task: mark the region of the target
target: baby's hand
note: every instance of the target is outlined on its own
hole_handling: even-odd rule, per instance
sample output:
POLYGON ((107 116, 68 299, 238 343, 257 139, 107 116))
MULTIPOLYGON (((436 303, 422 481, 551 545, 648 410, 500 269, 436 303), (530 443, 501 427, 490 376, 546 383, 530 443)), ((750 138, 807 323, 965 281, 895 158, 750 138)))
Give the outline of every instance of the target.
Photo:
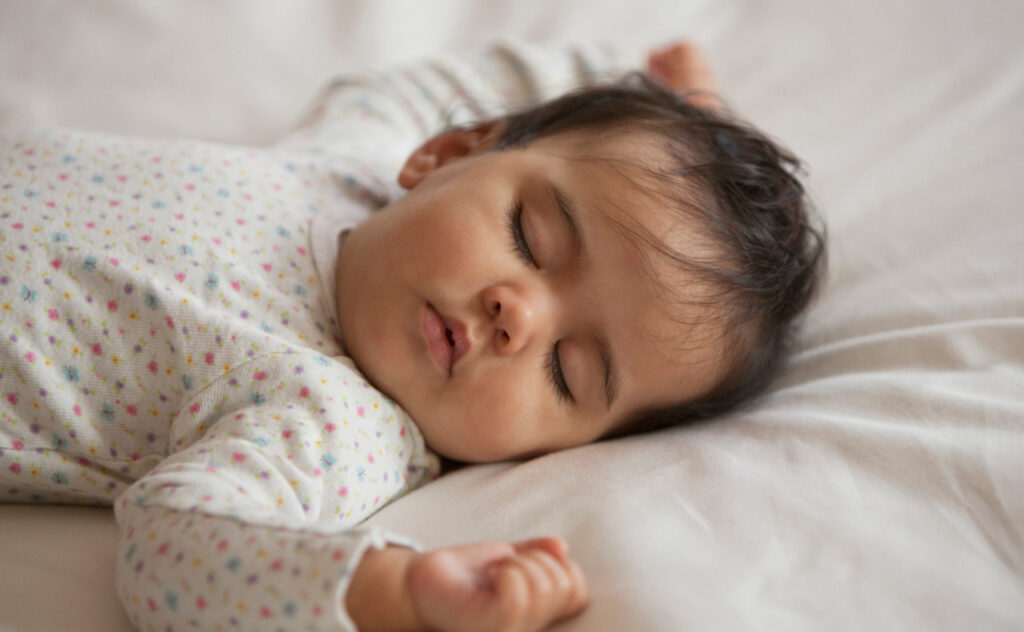
POLYGON ((714 95, 716 90, 713 72, 702 50, 695 44, 688 42, 676 42, 665 47, 649 52, 647 73, 662 81, 675 92, 686 97, 692 102, 701 107, 715 107, 718 103, 714 95))
POLYGON ((441 549, 414 557, 408 569, 407 582, 414 609, 420 622, 427 628, 455 632, 464 631, 529 631, 542 630, 557 621, 573 616, 585 608, 589 600, 585 580, 580 568, 568 557, 566 542, 555 538, 540 538, 517 543, 487 542, 441 549))

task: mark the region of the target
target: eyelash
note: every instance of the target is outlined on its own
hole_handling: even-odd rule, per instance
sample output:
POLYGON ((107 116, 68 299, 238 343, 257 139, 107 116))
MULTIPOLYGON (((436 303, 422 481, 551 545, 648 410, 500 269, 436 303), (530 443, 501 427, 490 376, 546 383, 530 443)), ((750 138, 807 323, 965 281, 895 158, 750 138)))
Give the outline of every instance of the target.
POLYGON ((522 204, 517 202, 513 207, 509 209, 507 222, 513 251, 525 262, 534 267, 540 268, 526 240, 522 225, 522 217, 523 209, 522 204))
POLYGON ((566 402, 573 401, 573 397, 564 377, 562 370, 558 352, 558 343, 556 342, 546 356, 547 373, 560 401, 566 402))
MULTIPOLYGON (((533 254, 525 237, 522 225, 522 217, 523 209, 521 203, 517 203, 509 210, 507 223, 511 240, 512 250, 526 263, 535 268, 540 268, 533 254)), ((556 342, 545 356, 545 371, 560 401, 572 401, 573 397, 562 371, 558 350, 558 343, 556 342)))

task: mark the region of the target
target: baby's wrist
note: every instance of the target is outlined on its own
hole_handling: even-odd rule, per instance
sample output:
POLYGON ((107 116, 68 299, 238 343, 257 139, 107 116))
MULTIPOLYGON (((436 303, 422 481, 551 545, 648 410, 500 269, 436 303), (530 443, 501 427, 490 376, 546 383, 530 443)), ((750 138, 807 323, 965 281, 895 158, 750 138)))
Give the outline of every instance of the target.
POLYGON ((397 546, 389 546, 383 549, 370 549, 366 551, 351 581, 345 596, 345 606, 350 617, 360 632, 403 632, 424 629, 416 614, 407 584, 408 569, 412 561, 418 554, 414 550, 397 546))

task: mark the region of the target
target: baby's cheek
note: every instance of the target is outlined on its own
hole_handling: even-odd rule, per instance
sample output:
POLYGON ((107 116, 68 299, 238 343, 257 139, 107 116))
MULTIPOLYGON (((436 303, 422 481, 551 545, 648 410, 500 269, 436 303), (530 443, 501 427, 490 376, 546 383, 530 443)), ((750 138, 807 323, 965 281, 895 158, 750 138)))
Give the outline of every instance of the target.
POLYGON ((474 412, 466 423, 475 426, 473 430, 480 449, 489 452, 491 460, 513 457, 532 450, 547 438, 544 434, 544 425, 537 421, 543 416, 542 393, 536 393, 535 386, 524 380, 506 379, 491 383, 474 394, 474 404, 466 408, 474 412))

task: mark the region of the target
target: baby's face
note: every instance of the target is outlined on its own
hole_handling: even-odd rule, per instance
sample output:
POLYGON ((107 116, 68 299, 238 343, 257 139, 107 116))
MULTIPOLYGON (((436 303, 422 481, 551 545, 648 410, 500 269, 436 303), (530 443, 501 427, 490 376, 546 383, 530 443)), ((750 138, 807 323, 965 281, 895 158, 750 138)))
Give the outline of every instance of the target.
MULTIPOLYGON (((453 459, 475 462, 536 455, 593 441, 643 410, 698 397, 712 388, 722 376, 725 362, 718 322, 699 305, 667 305, 650 273, 660 258, 620 228, 639 223, 656 235, 680 234, 678 214, 661 208, 609 161, 583 157, 579 137, 569 133, 540 139, 523 148, 489 152, 496 130, 475 135, 467 131, 437 138, 411 157, 399 180, 410 192, 357 227, 347 238, 338 263, 339 318, 347 350, 369 380, 409 411, 432 449, 453 459)), ((642 161, 645 145, 640 139, 627 137, 602 141, 599 154, 642 161)), ((699 284, 683 271, 670 272, 673 291, 700 300, 699 284)), ((700 248, 700 235, 684 226, 682 241, 700 248)))

